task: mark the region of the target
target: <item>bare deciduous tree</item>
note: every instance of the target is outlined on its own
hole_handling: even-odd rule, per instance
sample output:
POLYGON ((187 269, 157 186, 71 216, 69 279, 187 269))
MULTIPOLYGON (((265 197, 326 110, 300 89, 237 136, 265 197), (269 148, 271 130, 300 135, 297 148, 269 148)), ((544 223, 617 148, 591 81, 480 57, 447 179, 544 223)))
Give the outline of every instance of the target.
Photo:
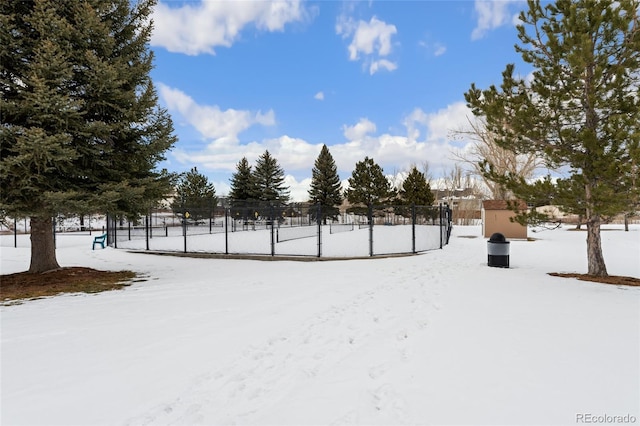
POLYGON ((484 196, 484 192, 482 186, 472 173, 464 169, 458 164, 454 164, 452 168, 445 171, 439 185, 439 190, 437 194, 439 200, 447 202, 452 210, 454 223, 458 225, 471 225, 480 208, 480 201, 484 196))
POLYGON ((469 119, 469 128, 464 130, 457 130, 451 133, 454 139, 471 139, 471 143, 466 149, 453 151, 453 155, 458 160, 470 165, 474 174, 481 178, 489 193, 490 198, 498 200, 505 200, 513 198, 513 194, 497 182, 488 179, 483 172, 489 165, 502 174, 512 174, 523 178, 527 180, 533 177, 536 170, 544 165, 542 161, 535 153, 517 154, 512 151, 499 147, 495 142, 495 135, 488 131, 484 123, 479 120, 473 121, 469 119))
POLYGON ((426 160, 422 162, 421 167, 421 171, 424 175, 428 183, 431 185, 434 179, 431 170, 429 163, 426 160))

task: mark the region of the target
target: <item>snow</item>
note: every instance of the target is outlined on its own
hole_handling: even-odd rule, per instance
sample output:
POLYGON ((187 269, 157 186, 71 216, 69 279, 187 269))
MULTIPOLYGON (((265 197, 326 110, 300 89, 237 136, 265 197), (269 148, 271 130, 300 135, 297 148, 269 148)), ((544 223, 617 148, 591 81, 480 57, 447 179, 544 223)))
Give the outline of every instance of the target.
MULTIPOLYGON (((409 257, 315 262, 203 259, 159 256, 117 249, 91 250, 91 235, 58 234, 58 261, 64 266, 84 266, 111 270, 132 269, 145 277, 124 290, 90 295, 64 295, 1 307, 1 424, 6 425, 149 425, 244 424, 248 425, 433 424, 579 424, 585 415, 632 416, 640 420, 640 288, 606 285, 549 276, 547 272, 586 272, 585 232, 564 229, 534 233, 535 241, 510 241, 510 269, 491 268, 486 265, 486 243, 478 227, 454 227, 450 246, 409 257)), ((602 232, 604 254, 610 274, 640 277, 640 226, 634 225, 629 233, 616 226, 602 232)), ((2 236, 0 253, 2 274, 27 270, 29 261, 28 241, 22 235, 15 249, 12 236, 2 236)))

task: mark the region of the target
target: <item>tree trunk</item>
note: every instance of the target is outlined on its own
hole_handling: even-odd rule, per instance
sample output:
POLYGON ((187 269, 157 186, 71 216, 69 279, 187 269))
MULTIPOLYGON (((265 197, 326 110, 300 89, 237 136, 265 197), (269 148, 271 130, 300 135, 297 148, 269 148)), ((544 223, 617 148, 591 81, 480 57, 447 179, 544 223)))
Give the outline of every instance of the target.
POLYGON ((600 229, 600 218, 598 215, 594 215, 587 220, 587 245, 588 267, 588 275, 603 277, 608 276, 602 252, 600 229))
POLYGON ((624 228, 625 232, 628 232, 629 230, 629 215, 630 214, 626 213, 624 215, 624 228))
POLYGON ((595 61, 590 61, 587 65, 585 71, 583 107, 585 114, 585 134, 588 140, 584 140, 585 152, 585 163, 582 170, 585 181, 585 215, 587 230, 587 243, 588 275, 602 277, 608 276, 602 252, 600 229, 601 221, 600 214, 596 213, 594 195, 593 191, 598 185, 598 161, 601 161, 597 149, 593 153, 591 147, 597 138, 599 117, 596 107, 593 102, 597 81, 595 81, 595 61))
POLYGON ((53 229, 52 217, 47 217, 31 216, 31 261, 29 271, 31 273, 40 273, 61 268, 56 259, 56 257, 53 229))

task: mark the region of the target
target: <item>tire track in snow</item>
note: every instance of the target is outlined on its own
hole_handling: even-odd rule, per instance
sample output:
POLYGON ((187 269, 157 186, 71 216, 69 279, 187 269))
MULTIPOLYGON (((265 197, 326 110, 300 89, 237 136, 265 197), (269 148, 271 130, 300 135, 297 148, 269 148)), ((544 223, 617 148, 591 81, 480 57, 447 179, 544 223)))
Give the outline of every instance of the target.
MULTIPOLYGON (((413 281, 393 282, 395 275, 408 276, 405 268, 385 277, 388 281, 319 312, 292 330, 271 336, 258 345, 248 347, 237 360, 223 367, 197 377, 190 386, 171 401, 160 404, 151 410, 129 421, 126 425, 187 424, 237 424, 250 423, 252 418, 259 417, 260 411, 280 401, 298 384, 321 376, 361 347, 385 334, 395 335, 395 346, 403 361, 409 361, 412 356, 412 338, 429 324, 429 314, 440 308, 437 299, 442 277, 434 275, 425 265, 409 265, 413 272, 413 281)), ((371 407, 403 422, 404 402, 390 384, 383 380, 390 364, 373 364, 368 367, 371 407)))

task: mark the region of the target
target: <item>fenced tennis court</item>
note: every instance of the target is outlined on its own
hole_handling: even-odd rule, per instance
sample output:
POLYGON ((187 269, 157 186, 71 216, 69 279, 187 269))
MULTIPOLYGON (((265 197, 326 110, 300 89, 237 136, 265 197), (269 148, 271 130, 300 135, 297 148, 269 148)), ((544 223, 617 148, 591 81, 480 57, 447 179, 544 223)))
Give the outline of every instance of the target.
POLYGON ((447 244, 451 228, 451 212, 447 206, 369 206, 329 218, 323 217, 321 205, 299 205, 275 206, 260 204, 214 209, 209 214, 184 212, 178 217, 169 212, 153 212, 135 223, 109 217, 107 221, 108 244, 115 248, 169 252, 280 256, 295 256, 336 258, 416 253, 441 248, 447 244))

